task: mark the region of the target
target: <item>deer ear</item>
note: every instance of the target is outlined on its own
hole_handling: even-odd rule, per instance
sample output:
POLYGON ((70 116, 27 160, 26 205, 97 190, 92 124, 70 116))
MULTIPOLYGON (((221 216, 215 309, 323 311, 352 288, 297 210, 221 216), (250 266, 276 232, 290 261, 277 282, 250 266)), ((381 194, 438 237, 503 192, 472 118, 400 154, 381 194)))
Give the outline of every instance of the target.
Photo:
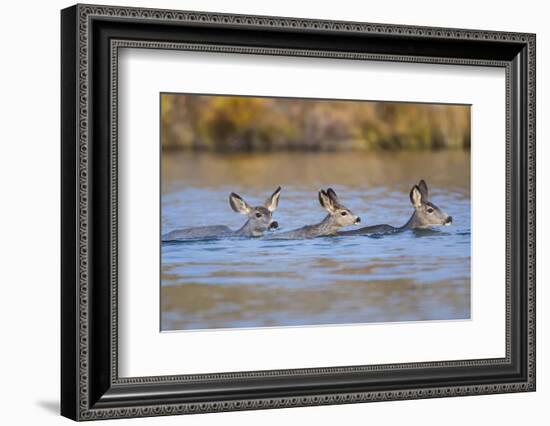
POLYGON ((417 208, 421 206, 422 202, 422 194, 420 188, 416 185, 414 185, 410 192, 410 198, 411 202, 415 208, 417 208))
POLYGON ((278 206, 279 201, 280 197, 281 187, 279 186, 271 196, 267 199, 265 203, 265 207, 271 212, 273 212, 278 206))
POLYGON ((329 197, 336 203, 340 202, 339 201, 338 197, 336 193, 332 188, 328 188, 328 189, 326 192, 329 197))
POLYGON ((336 195, 336 191, 334 189, 330 188, 328 189, 327 190, 327 195, 334 201, 338 201, 338 195, 336 195))
POLYGON ((234 211, 238 213, 247 215, 251 211, 251 207, 237 194, 233 193, 231 193, 229 197, 230 206, 231 206, 234 211))
POLYGON ((429 192, 428 187, 426 182, 422 179, 419 183, 418 186, 420 190, 422 196, 422 200, 424 201, 428 201, 429 197, 429 192))
POLYGON ((324 208, 325 206, 325 202, 324 191, 322 190, 320 190, 318 194, 318 198, 321 206, 324 208))
POLYGON ((333 201, 329 196, 324 190, 320 190, 322 191, 319 191, 319 200, 322 207, 326 209, 329 213, 333 213, 335 210, 333 201))

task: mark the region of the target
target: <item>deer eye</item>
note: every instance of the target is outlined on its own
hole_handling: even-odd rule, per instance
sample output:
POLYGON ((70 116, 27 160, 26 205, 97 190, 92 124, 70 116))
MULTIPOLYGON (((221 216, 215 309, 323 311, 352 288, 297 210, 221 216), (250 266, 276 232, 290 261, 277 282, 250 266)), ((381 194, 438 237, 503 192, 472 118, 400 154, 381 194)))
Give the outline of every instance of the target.
POLYGON ((343 211, 341 212, 341 216, 346 216, 347 214, 347 212, 343 211))
POLYGON ((262 215, 262 214, 258 212, 255 214, 256 218, 260 218, 262 215))
POLYGON ((427 209, 428 214, 429 213, 433 213, 434 211, 434 209, 430 207, 427 209))

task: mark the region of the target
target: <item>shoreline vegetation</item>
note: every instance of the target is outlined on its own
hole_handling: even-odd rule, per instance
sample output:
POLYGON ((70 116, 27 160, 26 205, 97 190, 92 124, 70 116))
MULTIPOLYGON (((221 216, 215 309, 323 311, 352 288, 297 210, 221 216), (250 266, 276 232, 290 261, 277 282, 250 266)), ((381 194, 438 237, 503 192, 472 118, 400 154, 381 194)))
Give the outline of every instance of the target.
POLYGON ((264 152, 287 151, 322 152, 326 151, 413 150, 470 150, 470 105, 456 105, 359 101, 350 101, 203 95, 161 94, 161 133, 162 149, 166 151, 179 150, 218 152, 264 152))

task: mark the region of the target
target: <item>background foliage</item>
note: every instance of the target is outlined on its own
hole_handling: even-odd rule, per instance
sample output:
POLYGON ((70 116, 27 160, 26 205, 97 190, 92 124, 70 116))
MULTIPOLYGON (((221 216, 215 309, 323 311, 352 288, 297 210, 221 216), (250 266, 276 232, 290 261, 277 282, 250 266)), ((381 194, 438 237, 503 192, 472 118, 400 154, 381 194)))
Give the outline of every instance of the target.
POLYGON ((470 107, 463 105, 449 105, 387 102, 317 100, 300 99, 170 94, 162 94, 161 99, 161 132, 163 149, 181 149, 215 151, 219 152, 300 150, 308 151, 361 150, 379 149, 386 150, 409 149, 470 149, 470 107))

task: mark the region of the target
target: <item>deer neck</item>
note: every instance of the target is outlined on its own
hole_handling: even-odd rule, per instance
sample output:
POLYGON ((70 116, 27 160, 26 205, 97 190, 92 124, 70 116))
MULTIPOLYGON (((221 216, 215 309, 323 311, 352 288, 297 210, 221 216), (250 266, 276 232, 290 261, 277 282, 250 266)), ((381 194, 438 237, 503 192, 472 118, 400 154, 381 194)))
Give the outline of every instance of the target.
POLYGON ((340 228, 340 226, 336 224, 331 215, 327 215, 321 222, 316 225, 314 225, 315 230, 318 235, 331 235, 336 233, 340 228))
POLYGON ((262 235, 263 233, 254 229, 251 224, 249 219, 241 228, 236 231, 234 231, 234 235, 236 236, 251 237, 257 237, 262 235))
POLYGON ((418 227, 421 225, 419 221, 415 210, 409 219, 404 225, 399 228, 400 230, 413 229, 418 227))

